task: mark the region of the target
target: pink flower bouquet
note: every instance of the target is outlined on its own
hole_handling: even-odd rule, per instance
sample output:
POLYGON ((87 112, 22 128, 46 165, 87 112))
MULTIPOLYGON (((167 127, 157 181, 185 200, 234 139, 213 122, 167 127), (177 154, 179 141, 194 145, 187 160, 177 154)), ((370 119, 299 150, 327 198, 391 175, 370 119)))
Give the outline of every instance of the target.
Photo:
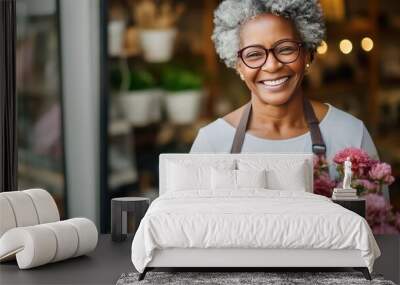
POLYGON ((343 165, 348 156, 352 163, 352 168, 353 174, 351 186, 356 189, 358 194, 366 199, 366 218, 374 234, 380 234, 384 233, 391 234, 400 234, 400 213, 394 211, 390 203, 386 201, 382 194, 383 187, 393 183, 394 179, 390 165, 371 158, 364 150, 352 147, 346 148, 339 152, 334 156, 333 161, 336 165, 336 169, 339 175, 338 180, 332 180, 328 173, 329 164, 325 159, 315 156, 314 161, 314 193, 331 197, 334 187, 340 187, 343 179, 344 173, 343 165))

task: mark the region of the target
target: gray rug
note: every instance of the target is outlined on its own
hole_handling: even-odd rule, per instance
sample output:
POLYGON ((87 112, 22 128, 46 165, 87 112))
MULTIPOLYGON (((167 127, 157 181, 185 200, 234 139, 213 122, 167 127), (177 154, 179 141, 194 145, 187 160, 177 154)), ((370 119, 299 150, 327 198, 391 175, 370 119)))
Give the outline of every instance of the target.
POLYGON ((338 285, 353 284, 351 285, 363 284, 396 285, 392 281, 384 280, 382 276, 372 274, 373 281, 366 280, 361 272, 157 272, 151 271, 146 274, 145 280, 137 281, 139 274, 135 273, 122 274, 116 284, 118 285, 151 284, 164 285, 162 284, 179 285, 193 284, 234 285, 257 284, 290 285, 305 284, 338 285))

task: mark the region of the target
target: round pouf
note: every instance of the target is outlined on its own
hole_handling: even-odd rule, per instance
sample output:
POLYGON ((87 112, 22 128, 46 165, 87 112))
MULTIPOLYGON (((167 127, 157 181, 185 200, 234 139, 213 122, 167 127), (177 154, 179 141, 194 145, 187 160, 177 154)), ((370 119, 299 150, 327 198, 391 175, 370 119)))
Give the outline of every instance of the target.
POLYGON ((113 241, 122 241, 126 239, 128 234, 127 227, 127 212, 134 212, 133 218, 135 219, 135 225, 134 230, 130 233, 135 233, 138 227, 141 220, 144 216, 150 204, 150 199, 143 197, 122 197, 118 198, 113 198, 111 201, 111 235, 113 241))

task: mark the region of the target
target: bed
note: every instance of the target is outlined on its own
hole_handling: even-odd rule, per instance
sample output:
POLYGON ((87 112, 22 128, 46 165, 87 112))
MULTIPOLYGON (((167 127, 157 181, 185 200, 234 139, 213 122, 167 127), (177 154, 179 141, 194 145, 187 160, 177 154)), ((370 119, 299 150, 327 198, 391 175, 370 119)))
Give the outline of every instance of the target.
POLYGON ((155 268, 210 267, 254 268, 287 267, 350 267, 362 271, 366 279, 370 280, 374 262, 380 255, 380 250, 365 219, 333 202, 328 198, 313 193, 313 155, 308 153, 290 154, 161 154, 159 163, 160 179, 160 196, 154 200, 139 226, 132 243, 132 261, 135 267, 140 273, 139 280, 143 279, 148 271, 155 268))

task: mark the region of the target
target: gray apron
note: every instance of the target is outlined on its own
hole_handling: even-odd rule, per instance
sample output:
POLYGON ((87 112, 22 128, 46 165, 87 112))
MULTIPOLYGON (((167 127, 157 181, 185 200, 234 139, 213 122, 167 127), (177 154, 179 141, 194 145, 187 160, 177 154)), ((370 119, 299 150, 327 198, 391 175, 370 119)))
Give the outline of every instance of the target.
MULTIPOLYGON (((312 143, 312 152, 318 156, 325 157, 326 153, 326 146, 323 139, 319 126, 319 122, 317 118, 310 102, 307 98, 303 97, 303 108, 305 117, 310 131, 312 143)), ((239 123, 236 130, 230 153, 240 153, 242 148, 249 119, 251 115, 252 107, 251 100, 245 106, 239 123)))

